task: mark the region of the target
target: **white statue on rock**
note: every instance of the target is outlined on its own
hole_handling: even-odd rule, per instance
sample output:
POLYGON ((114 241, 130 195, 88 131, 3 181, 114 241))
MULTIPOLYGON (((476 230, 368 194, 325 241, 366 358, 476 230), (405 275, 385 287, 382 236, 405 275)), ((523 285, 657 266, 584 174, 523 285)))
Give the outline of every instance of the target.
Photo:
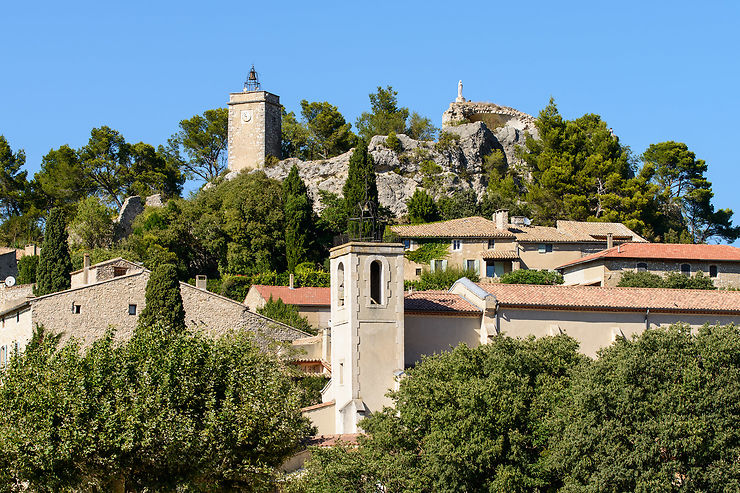
POLYGON ((464 97, 463 99, 462 92, 462 86, 463 88, 462 80, 459 80, 458 85, 458 94, 456 100, 456 102, 464 102, 466 101, 464 97))

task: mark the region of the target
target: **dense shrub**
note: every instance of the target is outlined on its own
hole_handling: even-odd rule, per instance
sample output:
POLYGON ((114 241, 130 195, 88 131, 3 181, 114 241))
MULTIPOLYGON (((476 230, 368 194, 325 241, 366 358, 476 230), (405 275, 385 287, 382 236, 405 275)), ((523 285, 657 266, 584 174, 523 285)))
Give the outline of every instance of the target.
POLYGON ((520 269, 507 273, 500 277, 499 282, 506 284, 526 284, 549 285, 563 284, 563 276, 559 273, 554 271, 544 270, 520 269))
POLYGON ((39 261, 39 257, 35 255, 27 255, 18 260, 18 277, 17 282, 20 284, 30 284, 36 282, 36 273, 39 261))
POLYGON ((447 290, 458 280, 465 277, 474 282, 479 282, 479 275, 476 271, 457 268, 449 268, 445 269, 438 269, 433 272, 424 269, 418 281, 405 281, 405 288, 408 289, 412 288, 416 290, 447 290))
POLYGON ((645 271, 636 272, 630 271, 626 271, 622 275, 618 284, 619 287, 639 287, 662 288, 685 289, 694 289, 711 290, 716 289, 712 279, 704 274, 700 271, 693 276, 689 276, 678 272, 672 272, 663 277, 659 275, 645 271))
POLYGON ((273 300, 272 294, 269 299, 263 307, 256 309, 258 313, 272 319, 286 324, 298 329, 315 335, 318 331, 310 325, 306 317, 300 315, 297 307, 293 305, 285 304, 282 299, 273 300))

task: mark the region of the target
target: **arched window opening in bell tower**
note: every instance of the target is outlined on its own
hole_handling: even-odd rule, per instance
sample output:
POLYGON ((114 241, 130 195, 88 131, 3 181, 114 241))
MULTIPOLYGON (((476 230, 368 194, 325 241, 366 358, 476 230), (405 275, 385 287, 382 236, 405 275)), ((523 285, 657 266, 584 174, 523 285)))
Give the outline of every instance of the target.
POLYGON ((381 262, 377 260, 370 263, 370 298, 371 304, 381 304, 381 262))
POLYGON ((337 285, 338 283, 337 294, 338 306, 340 307, 344 306, 345 302, 345 281, 344 268, 343 263, 339 262, 337 269, 337 285))

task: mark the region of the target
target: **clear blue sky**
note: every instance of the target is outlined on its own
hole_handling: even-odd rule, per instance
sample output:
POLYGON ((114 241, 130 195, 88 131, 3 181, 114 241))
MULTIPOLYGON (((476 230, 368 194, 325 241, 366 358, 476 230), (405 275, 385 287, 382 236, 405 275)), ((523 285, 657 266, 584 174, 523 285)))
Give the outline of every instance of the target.
POLYGON ((0 85, 0 129, 14 149, 23 148, 27 154, 27 169, 36 172, 43 154, 66 143, 76 148, 85 144, 93 127, 107 125, 120 131, 129 142, 164 143, 182 119, 225 104, 229 92, 239 91, 252 62, 260 73, 264 89, 279 95, 287 110, 297 110, 301 99, 332 102, 351 123, 369 106, 367 95, 378 85, 392 85, 399 93, 399 103, 441 124, 441 114, 455 97, 457 80, 462 78, 466 99, 495 102, 536 115, 553 95, 562 114, 571 119, 586 113, 599 113, 637 155, 650 144, 668 140, 682 141, 708 164, 717 207, 730 207, 740 216, 737 148, 740 60, 740 2, 563 1, 481 2, 333 2, 158 1, 98 2, 11 2, 3 6, 0 39, 3 51, 0 85))

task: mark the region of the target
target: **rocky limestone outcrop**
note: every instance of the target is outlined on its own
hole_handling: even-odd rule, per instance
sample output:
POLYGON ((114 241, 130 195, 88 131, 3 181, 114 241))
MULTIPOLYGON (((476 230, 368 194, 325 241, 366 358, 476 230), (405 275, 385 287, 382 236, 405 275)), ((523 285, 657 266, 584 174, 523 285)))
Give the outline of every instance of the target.
MULTIPOLYGON (((385 136, 374 136, 367 147, 375 161, 380 204, 399 216, 407 213, 406 203, 417 188, 424 188, 437 198, 443 195, 449 195, 458 190, 473 189, 480 198, 485 191, 487 184, 487 173, 484 167, 484 157, 497 149, 503 151, 508 165, 521 165, 515 154, 517 146, 523 145, 526 132, 536 135, 533 117, 512 109, 484 103, 451 103, 452 114, 445 113, 443 132, 451 135, 440 137, 440 142, 418 141, 401 134, 397 135, 402 147, 401 152, 396 152, 385 146, 385 136), (480 119, 469 123, 464 123, 476 118, 475 108, 485 109, 498 118, 489 122, 480 119), (499 113, 492 112, 496 108, 500 109, 499 113)), ((314 201, 315 209, 320 212, 324 207, 320 199, 319 191, 324 190, 341 196, 352 151, 326 160, 303 161, 293 158, 282 160, 272 167, 262 169, 269 177, 281 180, 285 178, 294 164, 298 166, 299 174, 306 184, 314 201)), ((225 175, 229 179, 236 177, 236 171, 225 175)))

